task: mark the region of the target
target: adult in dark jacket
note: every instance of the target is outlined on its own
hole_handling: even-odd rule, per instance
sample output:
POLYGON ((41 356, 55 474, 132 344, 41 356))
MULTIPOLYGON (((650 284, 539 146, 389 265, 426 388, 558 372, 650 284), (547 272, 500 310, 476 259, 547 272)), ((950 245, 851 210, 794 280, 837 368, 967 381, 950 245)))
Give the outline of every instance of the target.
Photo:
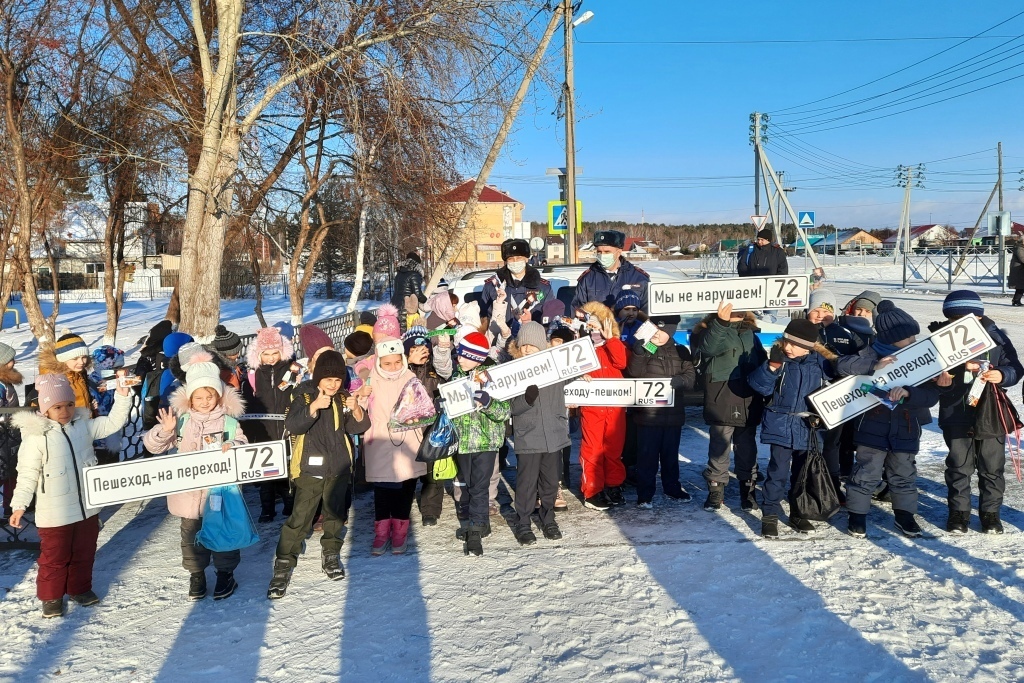
POLYGON ((1024 239, 1020 238, 1017 244, 1013 249, 1010 264, 1010 268, 1008 276, 1008 285, 1015 290, 1012 302, 1013 306, 1023 306, 1022 297, 1024 294, 1024 239))
POLYGON ((134 373, 140 377, 145 378, 149 373, 164 369, 165 357, 163 353, 163 343, 165 338, 173 332, 172 322, 168 320, 163 320, 151 328, 140 351, 140 356, 136 363, 134 373))
POLYGON ((703 416, 710 433, 707 468, 702 472, 710 490, 704 508, 714 510, 721 508, 729 478, 730 450, 735 454, 735 473, 739 482, 741 509, 748 511, 756 509, 757 448, 756 431, 763 415, 764 398, 749 386, 746 378, 767 360, 767 355, 757 335, 758 329, 755 316, 749 312, 733 312, 731 303, 723 303, 717 313, 708 315, 692 332, 690 343, 699 379, 703 379, 704 397, 703 416))
POLYGON ((426 297, 423 292, 423 271, 421 257, 415 252, 410 252, 405 259, 398 263, 393 290, 390 302, 398 309, 410 313, 415 313, 418 308, 418 304, 426 303, 426 297), (415 301, 409 297, 415 297, 415 301))
MULTIPOLYGON (((637 429, 637 460, 636 469, 638 506, 649 509, 654 494, 657 475, 660 464, 662 489, 666 496, 688 501, 690 497, 682 488, 679 481, 679 444, 682 427, 685 423, 685 408, 681 396, 675 398, 673 407, 639 407, 631 410, 637 429)), ((672 391, 693 389, 695 377, 690 351, 686 347, 675 343, 672 336, 680 320, 679 316, 659 316, 648 319, 659 328, 650 341, 654 348, 651 352, 640 339, 635 344, 627 365, 626 376, 634 378, 671 378, 672 391)))
POLYGON ((651 276, 621 256, 625 241, 624 233, 612 230, 595 232, 594 243, 597 259, 578 279, 577 286, 572 302, 572 309, 577 310, 590 302, 600 303, 612 309, 620 293, 624 291, 633 291, 640 299, 642 311, 647 309, 647 291, 651 276))
POLYGON ((771 230, 766 228, 757 233, 756 239, 745 248, 741 248, 738 253, 737 272, 740 277, 786 275, 788 274, 788 263, 785 251, 777 244, 772 243, 773 236, 771 230))
POLYGON ((1024 375, 1024 369, 1008 336, 986 317, 981 299, 974 291, 961 290, 950 292, 943 303, 943 312, 947 320, 930 324, 929 331, 935 332, 966 316, 977 316, 996 346, 983 355, 949 370, 939 381, 939 425, 949 451, 946 461, 945 478, 948 490, 948 509, 947 531, 956 534, 967 533, 971 507, 971 478, 977 470, 979 493, 978 509, 983 533, 1002 533, 1000 510, 1005 489, 1005 435, 992 393, 1016 385, 1024 375), (972 407, 967 398, 975 379, 979 375, 986 384, 982 400, 972 407), (998 425, 997 433, 986 433, 986 423, 998 425), (989 363, 988 369, 981 373, 980 360, 989 363))
MULTIPOLYGON (((917 386, 890 388, 889 400, 899 403, 891 410, 882 403, 855 419, 854 441, 857 447, 856 461, 852 475, 847 484, 847 507, 849 511, 849 534, 859 537, 866 535, 866 516, 870 508, 872 494, 879 486, 884 471, 889 486, 896 528, 907 536, 918 536, 922 531, 914 518, 918 502, 916 458, 923 426, 931 422, 930 408, 939 401, 939 390, 933 380, 917 386)), ((921 328, 915 319, 888 300, 883 300, 876 309, 875 326, 877 333, 875 342, 855 355, 841 357, 835 362, 839 375, 872 375, 895 361, 892 354, 916 341, 921 328)))
POLYGON ((519 323, 531 320, 540 322, 543 303, 556 298, 549 281, 542 277, 539 270, 527 264, 530 253, 529 243, 523 239, 508 239, 501 244, 501 253, 505 265, 497 270, 485 283, 479 300, 481 318, 491 318, 494 301, 500 288, 505 289, 507 305, 504 322, 513 334, 517 334, 519 323))

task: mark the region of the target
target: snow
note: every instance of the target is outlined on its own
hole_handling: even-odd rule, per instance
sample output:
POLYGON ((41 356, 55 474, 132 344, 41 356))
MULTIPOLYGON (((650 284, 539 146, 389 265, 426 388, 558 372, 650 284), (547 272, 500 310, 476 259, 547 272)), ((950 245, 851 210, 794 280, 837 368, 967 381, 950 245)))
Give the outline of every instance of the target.
MULTIPOLYGON (((1024 660, 1024 491, 1008 462, 1003 536, 980 535, 976 513, 968 536, 945 535, 944 443, 935 423, 927 428, 919 460, 923 539, 906 539, 894 532, 889 508, 876 502, 869 517, 868 539, 847 537, 845 511, 809 538, 784 529, 780 542, 761 541, 759 516, 740 512, 736 482, 726 490, 726 510, 711 514, 702 510, 707 434, 698 409, 690 409, 680 448, 682 478, 694 501, 681 504, 656 495, 653 512, 627 506, 604 514, 584 509, 575 498, 558 518, 565 540, 519 548, 507 525, 496 519, 482 558, 464 557, 449 498, 438 527, 419 527, 416 510, 409 554, 371 558, 373 494, 357 494, 343 553, 348 578, 332 583, 320 572, 317 538, 312 536, 285 598, 271 603, 265 596, 280 521, 261 526, 261 543, 242 552, 238 593, 223 602, 186 600, 187 575, 180 565, 178 524, 161 499, 105 510, 94 585, 103 602, 92 609, 70 606, 64 620, 40 620, 31 557, 22 551, 0 552, 0 681, 64 680, 83 681, 345 681, 596 680, 930 681, 1019 681, 1024 660)), ((898 269, 850 266, 828 270, 841 304, 864 288, 878 289, 925 324, 939 318, 944 286, 902 291, 898 269)), ((102 308, 68 305, 61 320, 93 342, 102 335, 102 308)), ((985 294, 987 313, 1024 346, 1024 318, 1005 298, 985 294)), ((162 307, 146 303, 127 308, 123 338, 133 342, 162 316, 162 307)), ((224 302, 225 320, 234 331, 248 332, 256 326, 250 302, 224 302)), ((0 334, 18 342, 19 360, 33 353, 25 330, 0 334)), ((288 315, 286 300, 264 302, 271 323, 288 315)), ((332 303, 312 301, 308 320, 330 314, 332 303)), ((507 483, 502 485, 503 513, 511 516, 507 483)), ((254 490, 247 492, 252 510, 259 509, 254 490)), ((1020 408, 1020 387, 1009 392, 1020 408)), ((761 447, 762 468, 769 450, 761 447)))

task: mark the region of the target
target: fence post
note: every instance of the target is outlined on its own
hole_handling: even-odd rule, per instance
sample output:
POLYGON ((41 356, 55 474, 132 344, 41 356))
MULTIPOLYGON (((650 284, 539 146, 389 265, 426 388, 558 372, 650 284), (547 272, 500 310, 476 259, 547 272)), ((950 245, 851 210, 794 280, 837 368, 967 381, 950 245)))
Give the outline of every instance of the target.
POLYGON ((154 296, 153 277, 151 276, 147 276, 150 300, 154 300, 154 296))
POLYGON ((952 291, 953 273, 953 257, 952 252, 947 252, 947 291, 952 291))

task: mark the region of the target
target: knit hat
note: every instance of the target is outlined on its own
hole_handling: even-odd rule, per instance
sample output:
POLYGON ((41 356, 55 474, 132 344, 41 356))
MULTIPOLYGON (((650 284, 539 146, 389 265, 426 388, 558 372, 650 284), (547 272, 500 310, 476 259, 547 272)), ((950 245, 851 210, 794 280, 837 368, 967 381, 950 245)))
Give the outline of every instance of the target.
POLYGON ((275 322, 273 327, 277 329, 282 337, 289 340, 294 339, 294 326, 288 322, 282 321, 275 322))
POLYGON ((786 327, 782 338, 801 348, 812 350, 818 341, 818 327, 806 319, 792 319, 786 327))
POLYGON ((521 324, 517 336, 517 342, 520 347, 527 345, 533 346, 540 350, 544 350, 548 347, 545 329, 540 323, 534 321, 530 321, 521 324))
POLYGON ((345 337, 344 344, 344 348, 356 357, 364 356, 369 353, 373 347, 373 341, 371 335, 365 331, 357 330, 345 337))
MULTIPOLYGON (((92 352, 93 362, 97 369, 101 370, 112 370, 116 368, 124 367, 124 352, 121 350, 109 345, 105 345, 98 348, 92 352)), ((0 366, 4 363, 0 359, 0 366)))
POLYGON ((372 327, 377 321, 377 316, 371 311, 362 311, 359 316, 360 325, 368 325, 372 327))
POLYGON ((529 243, 525 239, 518 238, 514 239, 508 239, 503 242, 500 247, 502 260, 507 261, 510 257, 519 256, 529 258, 531 254, 529 243))
POLYGON ((550 336, 552 340, 555 339, 560 339, 565 343, 573 342, 576 338, 575 333, 569 327, 558 327, 557 329, 553 330, 550 336))
POLYGON ((555 297, 547 300, 543 303, 541 310, 541 324, 547 325, 564 316, 565 312, 565 303, 555 297))
POLYGON ((35 387, 38 393, 38 399, 39 412, 45 415, 48 409, 55 404, 69 402, 74 403, 76 399, 75 394, 66 375, 60 374, 44 374, 37 377, 35 387))
POLYGON ((201 388, 209 388, 215 391, 220 396, 224 396, 225 388, 220 376, 220 369, 213 361, 212 355, 207 350, 199 350, 191 355, 190 362, 186 371, 185 388, 186 396, 190 398, 195 391, 201 388))
POLYGON ((626 289, 621 291, 615 299, 613 311, 617 314, 621 310, 629 306, 640 308, 642 307, 642 303, 638 295, 633 291, 629 289, 626 289))
POLYGON ((894 303, 889 300, 883 300, 877 305, 874 324, 878 340, 884 344, 890 345, 921 333, 919 323, 910 315, 904 311, 895 307, 894 303))
POLYGON ((348 375, 347 368, 342 354, 332 349, 324 352, 319 356, 315 365, 312 380, 315 385, 319 384, 320 380, 326 378, 337 378, 344 381, 348 375))
POLYGON ((421 325, 413 325, 402 335, 401 339, 403 344, 406 356, 414 346, 424 346, 429 344, 428 332, 427 328, 421 325))
POLYGON ((262 364, 261 355, 264 351, 279 350, 282 359, 290 359, 293 355, 293 347, 289 337, 283 336, 275 326, 259 329, 255 338, 249 345, 246 356, 249 368, 254 370, 262 364))
POLYGON ((819 288, 810 293, 807 310, 810 311, 821 308, 834 315, 836 314, 838 307, 837 299, 831 291, 823 288, 819 288))
POLYGON ((0 366, 5 365, 11 361, 14 360, 16 353, 15 349, 8 345, 0 342, 0 366))
POLYGON ((442 324, 457 317, 456 316, 455 307, 451 300, 449 293, 446 291, 432 295, 425 306, 440 319, 442 324))
POLYGON ((873 312, 881 301, 881 295, 877 292, 870 290, 865 290, 856 297, 852 308, 862 308, 873 312))
POLYGON ((490 346, 488 341, 484 335, 478 332, 474 331, 466 334, 456 347, 456 354, 461 357, 474 361, 482 363, 487 359, 490 346))
POLYGON ((375 353, 378 360, 383 357, 391 355, 400 355, 404 356, 405 349, 400 339, 394 338, 389 338, 375 344, 375 353))
POLYGON ((194 355, 200 352, 207 353, 207 349, 203 345, 196 342, 189 342, 181 346, 176 355, 179 366, 182 372, 186 372, 192 361, 194 355))
POLYGON ((397 338, 401 335, 400 324, 398 318, 398 311, 396 307, 390 304, 384 304, 378 310, 377 319, 373 326, 373 332, 375 335, 380 334, 392 337, 397 338))
POLYGON ((90 354, 88 347, 80 336, 67 332, 58 339, 54 345, 54 350, 56 358, 59 362, 67 362, 83 356, 89 356, 90 354))
POLYGON ((193 338, 188 334, 180 332, 174 332, 165 337, 162 344, 162 351, 167 359, 177 354, 178 350, 185 344, 193 341, 193 338))
POLYGON ((765 228, 757 232, 756 239, 764 239, 770 242, 773 240, 774 236, 771 229, 765 228))
POLYGON ((984 307, 981 298, 977 293, 967 290, 957 290, 949 293, 944 300, 942 308, 943 315, 949 318, 967 315, 984 316, 984 307))
POLYGON ((217 325, 215 329, 215 337, 213 341, 213 347, 220 353, 226 356, 232 356, 240 354, 242 346, 241 341, 239 336, 222 325, 217 325))
POLYGON ((334 349, 334 345, 330 337, 318 326, 311 324, 300 326, 299 333, 299 338, 303 354, 307 358, 312 358, 315 353, 321 349, 326 347, 334 349))
POLYGON ((625 234, 619 231, 613 230, 604 230, 595 232, 593 247, 604 246, 609 246, 622 249, 625 243, 625 234))

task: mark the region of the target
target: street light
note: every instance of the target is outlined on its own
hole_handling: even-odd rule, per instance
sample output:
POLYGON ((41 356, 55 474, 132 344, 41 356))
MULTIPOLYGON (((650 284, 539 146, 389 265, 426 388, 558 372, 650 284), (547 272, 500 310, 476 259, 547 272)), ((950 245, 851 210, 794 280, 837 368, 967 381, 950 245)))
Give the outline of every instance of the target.
POLYGON ((567 232, 566 249, 566 263, 575 263, 577 259, 576 230, 577 221, 576 200, 575 132, 573 56, 573 29, 593 19, 595 15, 592 11, 584 12, 577 20, 573 20, 573 0, 563 0, 562 7, 564 31, 565 77, 564 90, 566 129, 565 141, 566 151, 566 208, 565 212, 567 232))
POLYGON ((572 27, 576 28, 592 20, 595 16, 594 12, 587 10, 589 11, 584 12, 581 16, 572 22, 572 27))

